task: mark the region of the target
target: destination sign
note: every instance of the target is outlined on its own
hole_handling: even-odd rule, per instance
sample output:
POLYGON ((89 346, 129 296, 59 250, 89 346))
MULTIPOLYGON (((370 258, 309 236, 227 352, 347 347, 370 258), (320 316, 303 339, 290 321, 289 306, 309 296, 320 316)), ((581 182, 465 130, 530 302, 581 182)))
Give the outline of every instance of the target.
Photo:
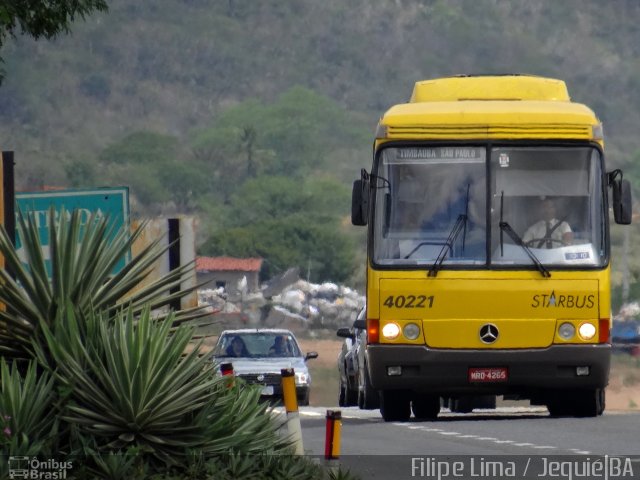
POLYGON ((440 162, 463 162, 467 163, 484 162, 486 149, 482 147, 446 147, 416 147, 398 148, 396 151, 396 161, 401 162, 425 161, 437 163, 440 162))

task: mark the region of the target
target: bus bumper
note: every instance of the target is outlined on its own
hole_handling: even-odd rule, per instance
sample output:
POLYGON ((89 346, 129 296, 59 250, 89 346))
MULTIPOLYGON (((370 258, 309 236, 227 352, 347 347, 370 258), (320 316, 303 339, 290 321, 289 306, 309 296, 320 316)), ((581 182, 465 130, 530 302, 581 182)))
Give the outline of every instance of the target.
POLYGON ((434 394, 488 393, 493 394, 525 394, 542 390, 603 388, 607 385, 610 363, 611 345, 605 344, 584 346, 566 345, 556 345, 543 349, 491 350, 451 350, 431 349, 425 346, 401 345, 376 345, 367 345, 367 361, 372 386, 379 390, 409 390, 434 394), (471 368, 489 368, 506 369, 507 378, 502 380, 477 382, 469 380, 471 368), (584 368, 580 368, 582 375, 577 375, 578 367, 589 367, 587 376, 584 368), (395 374, 390 376, 389 366, 395 374))

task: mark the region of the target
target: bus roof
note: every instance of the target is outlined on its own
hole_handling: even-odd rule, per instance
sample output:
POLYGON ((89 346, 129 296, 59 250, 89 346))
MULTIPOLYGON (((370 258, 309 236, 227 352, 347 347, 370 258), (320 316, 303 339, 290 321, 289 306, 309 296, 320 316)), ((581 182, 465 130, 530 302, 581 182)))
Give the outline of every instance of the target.
POLYGON ((593 111, 585 105, 570 102, 564 81, 539 77, 510 75, 506 76, 455 77, 417 82, 410 103, 393 106, 382 117, 376 138, 384 139, 542 139, 601 140, 602 136, 600 123, 593 111))
POLYGON ((487 75, 485 76, 459 76, 420 81, 416 83, 410 101, 411 103, 427 102, 477 100, 508 100, 512 101, 525 100, 558 101, 568 102, 570 99, 565 82, 561 80, 527 75, 487 75))

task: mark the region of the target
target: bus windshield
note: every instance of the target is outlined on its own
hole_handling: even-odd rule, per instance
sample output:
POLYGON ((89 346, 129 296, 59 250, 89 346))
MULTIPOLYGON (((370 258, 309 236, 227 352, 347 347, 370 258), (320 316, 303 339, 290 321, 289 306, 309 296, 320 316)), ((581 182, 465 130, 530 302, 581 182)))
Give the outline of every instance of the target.
POLYGON ((377 265, 427 268, 507 268, 511 266, 533 268, 543 265, 565 268, 591 266, 598 267, 606 264, 601 158, 598 149, 588 146, 472 146, 431 146, 386 147, 380 151, 372 180, 374 197, 373 260, 377 265))

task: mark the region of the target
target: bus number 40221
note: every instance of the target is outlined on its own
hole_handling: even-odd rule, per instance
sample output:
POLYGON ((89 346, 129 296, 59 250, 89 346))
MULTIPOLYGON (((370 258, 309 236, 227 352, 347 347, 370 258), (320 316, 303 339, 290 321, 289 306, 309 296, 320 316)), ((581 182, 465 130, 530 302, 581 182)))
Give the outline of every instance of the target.
POLYGON ((405 295, 392 296, 387 297, 383 303, 383 305, 389 308, 432 308, 434 300, 434 296, 416 295, 405 295))

